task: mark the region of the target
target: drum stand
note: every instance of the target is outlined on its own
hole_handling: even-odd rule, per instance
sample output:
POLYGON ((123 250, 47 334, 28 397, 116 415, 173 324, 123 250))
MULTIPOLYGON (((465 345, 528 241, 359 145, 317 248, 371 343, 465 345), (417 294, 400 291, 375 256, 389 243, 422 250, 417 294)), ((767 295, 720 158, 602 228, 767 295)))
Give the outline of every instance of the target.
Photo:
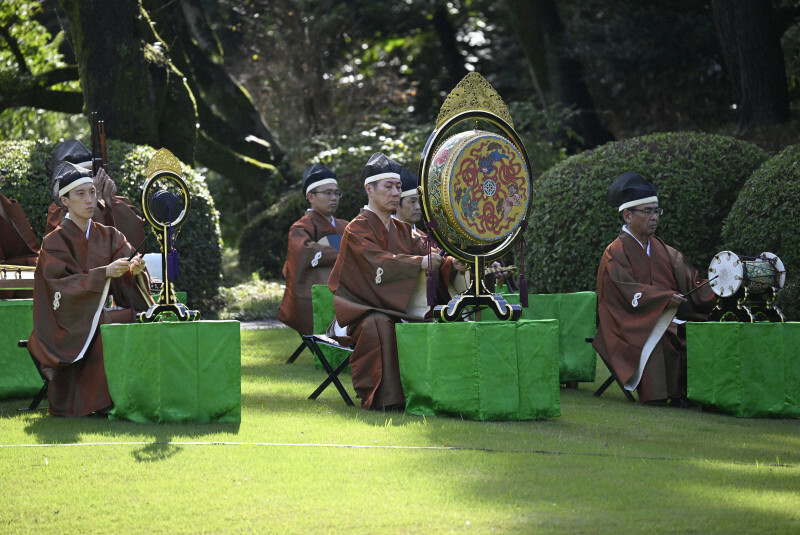
POLYGON ((490 308, 496 315, 499 320, 518 320, 522 313, 522 307, 517 304, 509 304, 498 294, 489 293, 484 282, 484 275, 485 261, 483 256, 476 256, 469 266, 470 276, 470 285, 465 292, 452 298, 447 305, 438 305, 434 307, 433 315, 436 320, 444 322, 460 321, 465 308, 472 307, 480 321, 480 310, 484 308, 490 308))
POLYGON ((709 315, 709 321, 736 321, 754 323, 758 321, 785 322, 785 317, 780 309, 774 304, 777 292, 774 286, 765 292, 751 292, 747 286, 742 286, 742 290, 729 297, 718 297, 716 304, 709 315), (766 294, 771 293, 771 298, 766 294), (742 296, 737 298, 737 294, 742 296))

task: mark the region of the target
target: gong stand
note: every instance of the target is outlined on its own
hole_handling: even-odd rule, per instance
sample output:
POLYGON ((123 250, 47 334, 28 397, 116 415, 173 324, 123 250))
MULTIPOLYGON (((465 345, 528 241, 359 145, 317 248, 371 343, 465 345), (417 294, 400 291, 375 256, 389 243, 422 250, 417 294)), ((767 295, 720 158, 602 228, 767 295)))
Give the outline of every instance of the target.
POLYGON ((150 307, 146 312, 141 315, 140 321, 147 323, 164 320, 164 315, 174 314, 181 321, 190 321, 199 319, 199 311, 189 309, 182 303, 178 302, 172 279, 177 276, 178 268, 178 257, 174 247, 175 240, 178 230, 171 226, 166 226, 158 230, 154 228, 154 232, 158 232, 158 238, 161 250, 163 284, 155 304, 150 307))
POLYGON ((459 321, 463 318, 462 314, 467 307, 472 307, 476 314, 480 314, 481 309, 488 308, 494 312, 499 320, 516 320, 520 318, 522 311, 521 305, 508 303, 498 294, 493 294, 487 290, 484 281, 485 259, 481 256, 475 256, 468 266, 470 277, 470 284, 465 292, 454 297, 445 305, 439 305, 434 308, 434 319, 445 322, 459 321))
POLYGON ((160 321, 173 317, 181 321, 190 321, 199 319, 199 311, 189 309, 178 301, 174 287, 173 279, 178 276, 178 254, 175 248, 176 239, 181 226, 188 216, 190 199, 187 187, 182 178, 180 161, 166 149, 161 148, 148 163, 147 174, 148 178, 142 190, 142 206, 145 217, 151 225, 154 233, 158 238, 161 250, 163 284, 156 303, 140 316, 139 320, 146 323, 160 321))

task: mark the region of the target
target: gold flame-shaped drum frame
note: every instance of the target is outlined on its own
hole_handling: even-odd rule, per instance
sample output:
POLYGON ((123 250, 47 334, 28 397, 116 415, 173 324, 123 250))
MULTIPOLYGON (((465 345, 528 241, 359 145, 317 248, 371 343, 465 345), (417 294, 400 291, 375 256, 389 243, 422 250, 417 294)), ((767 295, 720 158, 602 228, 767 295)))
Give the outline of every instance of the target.
POLYGON ((419 168, 420 184, 419 190, 425 224, 438 244, 453 256, 469 265, 471 280, 470 288, 445 306, 437 306, 433 313, 438 320, 451 321, 459 318, 462 310, 468 306, 490 306, 500 319, 518 319, 521 314, 520 305, 510 305, 498 295, 488 293, 483 282, 485 265, 510 251, 521 237, 531 210, 532 182, 528 155, 514 128, 510 113, 497 92, 479 73, 469 73, 449 94, 440 111, 435 127, 423 150, 419 168), (492 124, 500 133, 477 129, 480 122, 492 124), (463 123, 473 123, 474 129, 452 134, 463 123))

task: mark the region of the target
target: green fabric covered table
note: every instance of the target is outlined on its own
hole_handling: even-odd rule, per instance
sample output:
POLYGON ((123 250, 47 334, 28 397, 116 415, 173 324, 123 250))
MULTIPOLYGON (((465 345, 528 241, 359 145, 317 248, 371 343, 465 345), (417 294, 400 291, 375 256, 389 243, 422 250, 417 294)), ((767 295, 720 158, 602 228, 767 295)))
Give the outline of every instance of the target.
POLYGON ((41 388, 43 383, 30 356, 25 348, 18 347, 19 340, 27 340, 33 329, 32 299, 15 299, 11 300, 0 300, 0 399, 8 399, 35 396, 41 388))
POLYGON ((560 416, 560 398, 558 370, 559 325, 557 320, 520 320, 444 323, 400 323, 396 325, 401 380, 406 397, 406 412, 421 415, 455 415, 474 420, 525 420, 560 416))
POLYGON ((195 321, 191 322, 167 322, 143 324, 109 324, 101 326, 105 366, 109 389, 114 405, 110 417, 126 419, 137 422, 239 422, 241 418, 241 346, 240 325, 238 321, 195 321))
POLYGON ((800 323, 758 323, 716 322, 698 323, 688 322, 687 327, 687 391, 689 399, 702 404, 716 407, 725 412, 740 417, 800 417, 800 323))
MULTIPOLYGON (((325 334, 327 329, 334 317, 333 293, 329 289, 327 285, 312 285, 313 320, 314 334, 325 334)), ((328 361, 334 369, 350 354, 350 352, 328 346, 320 345, 320 348, 328 361)), ((322 365, 314 355, 314 361, 316 369, 323 369, 322 365)), ((348 365, 344 371, 349 373, 350 369, 348 365)))
MULTIPOLYGON (((556 294, 529 294, 529 307, 522 309, 522 319, 536 320, 547 319, 558 319, 560 331, 559 354, 559 379, 561 383, 576 381, 581 382, 595 382, 597 355, 592 345, 586 342, 586 338, 594 337, 597 329, 596 322, 597 297, 594 291, 556 294)), ((503 294, 504 299, 510 304, 519 304, 519 294, 503 294)))

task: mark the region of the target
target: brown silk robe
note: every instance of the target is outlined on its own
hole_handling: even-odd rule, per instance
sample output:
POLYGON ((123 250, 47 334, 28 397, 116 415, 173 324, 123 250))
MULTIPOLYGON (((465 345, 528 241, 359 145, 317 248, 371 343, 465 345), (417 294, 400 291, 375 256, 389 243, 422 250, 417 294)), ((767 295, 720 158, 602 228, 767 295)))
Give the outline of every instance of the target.
MULTIPOLYGON (((59 227, 45 237, 35 273, 33 310, 34 328, 28 343, 28 350, 41 364, 50 381, 48 392, 51 415, 70 417, 84 416, 96 411, 108 408, 111 404, 104 368, 99 324, 132 322, 134 318, 131 309, 107 311, 100 307, 106 302, 105 285, 105 267, 118 258, 126 258, 135 250, 116 229, 92 222, 88 240, 76 224, 66 218, 59 227)), ((138 311, 144 310, 153 302, 143 276, 133 277, 127 272, 123 277, 110 279, 108 294, 113 295, 116 305, 123 307, 133 306, 138 311)))
MULTIPOLYGON (((143 242, 145 234, 145 221, 142 212, 126 197, 112 196, 110 210, 103 199, 98 198, 96 208, 92 220, 103 225, 115 228, 121 232, 129 243, 136 248, 143 242)), ((63 221, 66 210, 53 202, 49 208, 46 233, 50 232, 63 221)))
MULTIPOLYGON (((651 256, 647 256, 645 249, 627 232, 621 231, 619 237, 605 249, 598 271, 598 329, 593 345, 605 362, 610 365, 618 379, 624 384, 637 370, 642 349, 658 318, 667 307, 673 293, 685 294, 703 281, 697 282, 698 273, 679 252, 654 236, 650 238, 651 256)), ((638 387, 640 402, 661 400, 686 395, 686 368, 685 335, 679 334, 678 325, 672 322, 651 354, 638 387)), ((704 321, 716 298, 708 285, 689 295, 689 302, 678 308, 677 319, 704 321)))
POLYGON ((331 235, 341 235, 349 222, 342 219, 335 219, 335 228, 329 219, 315 211, 311 210, 291 226, 289 233, 287 258, 283 270, 286 286, 284 295, 279 309, 278 320, 302 334, 313 334, 313 312, 311 294, 312 286, 316 284, 327 284, 329 275, 338 255, 338 249, 318 243, 321 238, 331 235))
MULTIPOLYGON (((0 263, 25 266, 35 266, 40 247, 38 238, 29 223, 23 209, 15 199, 9 199, 0 193, 0 202, 8 219, 0 217, 0 263)), ((31 298, 34 292, 28 290, 0 290, 0 299, 23 298, 31 298)))
POLYGON ((338 258, 328 281, 329 288, 334 294, 335 317, 341 326, 347 326, 349 335, 356 344, 350 359, 353 386, 362 401, 362 407, 368 409, 405 404, 405 399, 400 379, 394 324, 401 320, 420 321, 419 317, 411 316, 405 312, 420 271, 422 258, 428 251, 421 234, 413 235, 411 226, 392 217, 388 229, 375 213, 363 208, 361 212, 345 229, 338 258))

